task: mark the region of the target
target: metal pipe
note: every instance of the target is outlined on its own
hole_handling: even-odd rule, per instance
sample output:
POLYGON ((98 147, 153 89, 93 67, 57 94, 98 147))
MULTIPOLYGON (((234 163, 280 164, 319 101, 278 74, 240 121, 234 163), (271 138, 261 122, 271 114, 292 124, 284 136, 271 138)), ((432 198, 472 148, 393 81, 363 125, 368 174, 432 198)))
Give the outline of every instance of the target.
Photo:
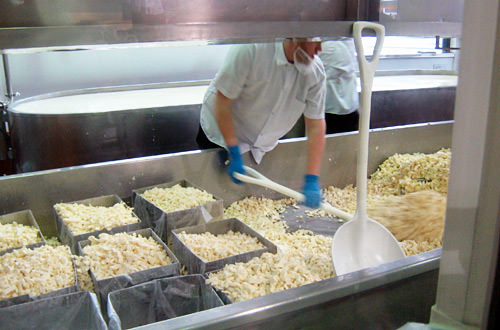
POLYGON ((4 73, 5 82, 6 88, 6 92, 5 96, 9 97, 6 103, 2 102, 2 106, 6 109, 7 105, 13 102, 14 101, 14 97, 18 96, 21 94, 18 92, 13 92, 10 77, 10 73, 8 61, 8 56, 6 53, 2 52, 2 58, 4 73))

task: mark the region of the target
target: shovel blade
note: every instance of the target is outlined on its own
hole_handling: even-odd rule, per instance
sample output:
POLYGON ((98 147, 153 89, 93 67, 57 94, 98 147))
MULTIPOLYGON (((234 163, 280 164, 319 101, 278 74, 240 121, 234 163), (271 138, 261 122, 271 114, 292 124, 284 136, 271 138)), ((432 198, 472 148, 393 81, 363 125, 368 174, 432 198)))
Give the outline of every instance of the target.
POLYGON ((352 272, 365 268, 372 267, 385 263, 400 259, 406 257, 396 238, 381 224, 371 219, 366 219, 363 221, 357 221, 354 219, 340 226, 333 237, 332 246, 332 259, 334 268, 337 275, 340 275, 352 272))

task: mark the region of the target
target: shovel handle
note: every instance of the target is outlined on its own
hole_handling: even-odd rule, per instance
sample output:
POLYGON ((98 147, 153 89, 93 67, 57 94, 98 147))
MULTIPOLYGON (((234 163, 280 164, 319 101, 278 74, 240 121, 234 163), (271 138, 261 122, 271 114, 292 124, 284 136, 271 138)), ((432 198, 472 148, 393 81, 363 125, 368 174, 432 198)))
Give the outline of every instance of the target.
POLYGON ((385 27, 382 25, 377 23, 364 21, 360 21, 353 24, 353 36, 356 49, 358 62, 360 71, 361 84, 363 89, 367 90, 371 93, 373 82, 373 78, 375 74, 379 58, 381 53, 385 35, 385 27), (364 49, 362 41, 362 34, 364 29, 370 29, 374 31, 376 35, 376 43, 370 61, 367 61, 364 53, 364 49))
POLYGON ((353 34, 357 55, 359 65, 361 86, 360 103, 359 114, 360 112, 359 127, 359 149, 357 161, 357 174, 356 178, 357 190, 357 212, 363 216, 360 218, 367 218, 367 213, 366 209, 367 189, 369 134, 371 101, 373 81, 379 57, 381 52, 385 34, 385 30, 384 26, 376 23, 360 21, 362 22, 355 22, 353 26, 353 34), (376 32, 376 42, 370 62, 366 60, 362 41, 362 33, 364 29, 370 29, 376 32))
MULTIPOLYGON (((254 169, 247 166, 243 166, 245 170, 248 175, 241 174, 236 172, 233 174, 235 178, 241 181, 262 186, 268 188, 295 199, 300 202, 305 201, 305 196, 301 193, 279 184, 274 182, 258 172, 254 169)), ((344 220, 350 220, 352 217, 352 215, 334 207, 328 203, 322 201, 320 208, 326 212, 344 220)))

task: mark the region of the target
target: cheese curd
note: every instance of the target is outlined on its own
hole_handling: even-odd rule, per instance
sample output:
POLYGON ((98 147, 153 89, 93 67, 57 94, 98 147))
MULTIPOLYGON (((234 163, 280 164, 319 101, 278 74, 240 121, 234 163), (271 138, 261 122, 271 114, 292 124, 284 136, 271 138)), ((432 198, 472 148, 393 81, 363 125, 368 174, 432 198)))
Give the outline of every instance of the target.
POLYGON ((434 191, 419 191, 400 196, 391 196, 385 197, 375 200, 368 206, 367 211, 370 217, 384 225, 399 241, 412 240, 416 242, 435 241, 441 241, 444 229, 444 221, 446 210, 446 196, 434 191))
POLYGON ((59 239, 58 237, 54 236, 50 237, 44 237, 46 244, 47 244, 54 247, 63 245, 59 239))
POLYGON ((242 221, 278 246, 279 254, 265 253, 260 257, 253 258, 250 262, 225 266, 221 271, 209 275, 209 283, 226 292, 232 301, 241 301, 303 285, 331 277, 335 275, 331 258, 331 250, 332 237, 317 235, 307 230, 298 230, 292 233, 287 232, 288 225, 282 219, 282 213, 289 207, 295 205, 295 201, 291 199, 274 200, 255 197, 249 197, 234 203, 224 210, 225 218, 235 217, 242 221))
POLYGON ((451 149, 444 148, 435 153, 427 154, 420 153, 408 154, 394 154, 381 164, 375 172, 371 176, 371 186, 372 194, 389 195, 403 195, 408 193, 426 190, 430 190, 445 194, 448 192, 449 171, 451 158, 451 149))
POLYGON ((240 232, 234 232, 231 230, 227 232, 228 233, 215 235, 209 232, 198 234, 190 234, 183 232, 177 234, 181 241, 192 251, 198 256, 205 261, 212 261, 252 251, 266 248, 263 244, 259 242, 257 238, 240 232))
MULTIPOLYGON (((442 149, 432 154, 395 154, 382 163, 368 181, 367 212, 370 217, 386 226, 400 242, 408 240, 413 242, 412 249, 404 250, 411 254, 419 253, 440 247, 444 228, 444 220, 446 209, 446 197, 448 184, 451 149, 442 149), (423 244, 419 247, 414 245, 423 244)), ((324 199, 332 205, 354 215, 356 208, 356 188, 350 185, 342 189, 332 186, 323 190, 324 199)), ((321 210, 313 210, 305 213, 309 216, 326 216, 325 212, 321 210)))
POLYGON ((99 206, 94 206, 76 203, 59 203, 54 205, 55 210, 64 223, 69 229, 73 235, 77 235, 107 229, 107 230, 124 225, 138 223, 139 219, 133 214, 133 209, 122 202, 109 207, 99 206))
POLYGON ((91 243, 83 248, 83 253, 90 261, 91 268, 97 279, 102 279, 120 275, 127 274, 148 269, 173 263, 172 262, 163 247, 152 237, 146 237, 133 233, 120 233, 112 235, 101 233, 98 238, 92 236, 88 237, 91 243))
MULTIPOLYGON (((218 272, 210 274, 208 282, 225 292, 233 302, 238 302, 335 276, 331 256, 332 237, 320 236, 304 229, 288 234, 286 222, 280 220, 282 212, 289 206, 295 206, 295 201, 290 199, 275 201, 262 198, 250 197, 234 203, 225 210, 224 217, 236 217, 279 246, 279 253, 275 255, 267 253, 248 262, 228 265, 218 272)), ((451 153, 450 149, 443 149, 433 154, 396 154, 388 158, 368 180, 368 194, 367 203, 368 215, 383 223, 398 239, 407 256, 421 253, 441 247, 451 153)), ((342 189, 332 186, 323 190, 324 199, 332 205, 354 215, 356 208, 356 188, 351 184, 342 189)), ((323 210, 306 210, 306 216, 327 216, 323 210)))
POLYGON ((147 190, 140 195, 161 209, 166 212, 172 212, 191 208, 211 202, 215 200, 214 196, 207 192, 193 187, 184 187, 179 184, 173 186, 168 188, 162 188, 156 187, 147 190))
POLYGON ((399 243, 403 249, 407 257, 408 256, 414 255, 433 250, 434 249, 442 247, 442 239, 436 239, 434 240, 421 241, 409 240, 405 240, 399 243))
MULTIPOLYGON (((225 266, 223 270, 210 274, 209 278, 207 282, 225 292, 233 302, 237 302, 273 293, 322 280, 321 273, 317 271, 317 267, 321 267, 321 262, 325 261, 321 257, 309 255, 301 257, 292 254, 284 253, 273 254, 265 252, 262 256, 251 259, 249 262, 232 264, 225 266), (314 266, 310 267, 312 263, 314 266)), ((330 278, 334 274, 329 274, 330 278)))
POLYGON ((37 243, 43 241, 36 227, 23 225, 16 222, 12 222, 14 223, 0 224, 0 252, 8 249, 32 244, 37 243))
POLYGON ((70 252, 67 246, 52 247, 45 245, 38 248, 30 249, 24 247, 0 256, 0 299, 6 299, 26 294, 36 296, 56 290, 68 287, 75 285, 75 274, 70 252))

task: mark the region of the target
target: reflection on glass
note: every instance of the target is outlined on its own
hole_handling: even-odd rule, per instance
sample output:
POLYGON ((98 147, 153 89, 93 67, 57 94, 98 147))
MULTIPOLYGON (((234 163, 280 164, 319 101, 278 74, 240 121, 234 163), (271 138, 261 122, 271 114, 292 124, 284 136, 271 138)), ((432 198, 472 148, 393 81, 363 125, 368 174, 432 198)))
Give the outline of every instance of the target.
POLYGON ((395 19, 398 14, 398 0, 381 0, 380 3, 380 11, 381 15, 387 16, 393 19, 395 19))

